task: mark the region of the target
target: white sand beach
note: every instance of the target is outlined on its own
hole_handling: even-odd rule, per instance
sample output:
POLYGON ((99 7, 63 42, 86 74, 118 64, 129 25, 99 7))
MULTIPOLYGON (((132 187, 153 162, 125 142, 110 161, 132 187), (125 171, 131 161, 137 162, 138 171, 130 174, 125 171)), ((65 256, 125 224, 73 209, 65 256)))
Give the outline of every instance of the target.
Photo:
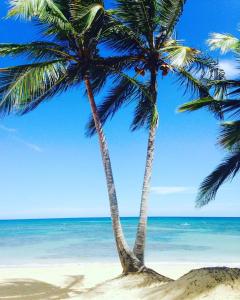
POLYGON ((218 269, 211 269, 218 264, 170 263, 159 263, 149 264, 150 267, 162 274, 175 280, 167 283, 158 282, 144 275, 137 275, 121 276, 121 268, 119 264, 109 263, 87 263, 85 264, 72 264, 41 266, 0 267, 0 299, 21 299, 25 300, 29 299, 34 300, 45 299, 110 299, 133 299, 186 300, 191 299, 198 300, 202 299, 207 300, 235 300, 240 299, 240 271, 237 264, 227 264, 224 266, 234 268, 232 269, 224 268, 222 263, 218 269), (190 271, 194 269, 199 269, 191 272, 190 271), (201 269, 207 267, 207 269, 201 269))

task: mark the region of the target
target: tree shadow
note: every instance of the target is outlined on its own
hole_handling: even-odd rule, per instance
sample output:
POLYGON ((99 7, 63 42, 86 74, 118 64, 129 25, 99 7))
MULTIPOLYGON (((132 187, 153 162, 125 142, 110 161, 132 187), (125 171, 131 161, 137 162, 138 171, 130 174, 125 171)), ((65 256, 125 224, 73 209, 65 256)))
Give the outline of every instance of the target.
POLYGON ((0 300, 8 300, 12 299, 17 300, 50 300, 67 299, 71 296, 77 295, 79 293, 76 287, 84 280, 84 276, 71 276, 69 283, 65 287, 61 287, 41 281, 28 279, 18 280, 20 279, 15 279, 3 282, 0 283, 0 300))
POLYGON ((114 292, 117 300, 126 297, 134 299, 154 300, 158 299, 169 300, 176 300, 199 299, 209 296, 217 288, 221 286, 228 288, 228 292, 235 296, 230 299, 240 299, 240 297, 236 298, 236 292, 240 291, 240 269, 234 269, 222 267, 217 267, 213 268, 205 268, 193 270, 174 281, 169 282, 157 280, 150 275, 145 273, 133 274, 125 276, 119 276, 96 285, 90 288, 86 289, 79 293, 83 299, 114 299, 114 292), (116 294, 120 292, 119 296, 116 294))
POLYGON ((124 293, 128 294, 130 290, 131 291, 135 290, 135 291, 144 289, 146 291, 151 291, 157 286, 158 290, 161 285, 165 285, 167 282, 154 278, 151 274, 143 273, 136 273, 138 274, 120 275, 114 278, 107 280, 96 285, 81 292, 80 295, 85 299, 92 299, 97 296, 101 299, 101 296, 108 297, 105 299, 110 299, 113 290, 120 290, 124 293))

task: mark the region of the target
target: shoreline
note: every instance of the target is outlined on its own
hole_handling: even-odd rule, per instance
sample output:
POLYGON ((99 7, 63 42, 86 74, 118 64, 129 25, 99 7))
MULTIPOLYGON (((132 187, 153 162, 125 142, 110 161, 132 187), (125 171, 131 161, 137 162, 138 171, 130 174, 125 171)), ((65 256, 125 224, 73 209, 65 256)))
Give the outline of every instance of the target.
MULTIPOLYGON (((30 268, 34 267, 39 268, 43 267, 44 268, 58 267, 59 265, 65 267, 71 266, 92 265, 105 265, 120 266, 120 262, 114 261, 115 262, 109 261, 110 262, 104 261, 99 261, 95 260, 97 261, 90 261, 82 262, 84 261, 68 262, 63 262, 59 261, 59 262, 39 263, 35 263, 13 264, 0 264, 0 269, 16 268, 30 268)), ((155 266, 159 265, 163 266, 165 265, 170 266, 168 265, 177 266, 197 266, 195 265, 204 266, 208 266, 212 267, 217 266, 224 267, 222 266, 235 267, 239 267, 240 269, 240 262, 223 262, 217 261, 213 262, 203 261, 149 261, 151 262, 146 262, 146 266, 155 266)))
MULTIPOLYGON (((0 269, 16 268, 27 268, 56 267, 60 265, 63 266, 71 266, 92 265, 111 265, 115 266, 119 265, 120 267, 120 260, 119 262, 115 261, 107 261, 96 260, 92 261, 88 261, 64 262, 59 261, 59 262, 38 263, 8 264, 0 264, 0 269)), ((193 266, 197 265, 202 266, 223 266, 236 267, 240 267, 240 261, 238 262, 224 261, 226 262, 212 261, 214 262, 204 261, 164 261, 158 260, 160 261, 149 261, 151 262, 146 261, 146 266, 150 265, 154 266, 161 265, 187 266, 193 266)))

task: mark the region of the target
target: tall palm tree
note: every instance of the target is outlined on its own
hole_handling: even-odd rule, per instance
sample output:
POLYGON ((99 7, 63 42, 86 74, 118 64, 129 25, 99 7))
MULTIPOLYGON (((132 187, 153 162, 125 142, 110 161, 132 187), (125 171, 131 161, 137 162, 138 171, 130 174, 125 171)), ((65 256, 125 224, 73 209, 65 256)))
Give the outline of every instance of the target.
MULTIPOLYGON (((201 207, 207 204, 212 200, 214 200, 221 185, 228 180, 232 180, 240 170, 240 98, 239 100, 240 92, 240 79, 233 80, 217 80, 209 81, 208 85, 214 87, 217 91, 213 96, 197 100, 183 105, 180 109, 181 112, 186 111, 194 111, 203 107, 207 107, 216 113, 216 107, 217 109, 217 116, 219 111, 232 118, 238 118, 234 121, 226 121, 221 124, 221 130, 218 142, 221 146, 229 152, 229 154, 223 161, 201 184, 197 198, 197 205, 201 207), (217 92, 221 89, 221 93, 217 92)), ((211 50, 220 49, 223 54, 231 50, 236 56, 237 62, 239 62, 240 54, 240 39, 237 38, 229 34, 225 34, 213 33, 208 41, 211 50)))
MULTIPOLYGON (((142 192, 140 210, 140 215, 135 243, 133 251, 137 258, 144 264, 144 254, 146 239, 146 235, 148 211, 148 203, 153 162, 156 132, 158 124, 158 90, 157 85, 159 77, 163 79, 169 74, 175 75, 179 84, 184 86, 187 91, 196 92, 202 97, 208 96, 209 92, 202 79, 207 75, 211 78, 215 78, 220 79, 223 75, 218 69, 215 62, 209 58, 205 58, 199 51, 193 48, 182 45, 179 41, 175 39, 175 28, 182 13, 185 1, 181 0, 143 0, 139 1, 125 0, 116 0, 117 5, 114 13, 113 28, 105 42, 111 48, 131 57, 132 68, 135 73, 135 77, 130 81, 123 78, 119 84, 113 89, 105 100, 98 108, 99 115, 103 124, 110 116, 111 118, 122 105, 135 101, 136 105, 135 115, 131 127, 132 131, 144 126, 148 128, 149 133, 147 150, 145 171, 142 192), (137 77, 141 77, 137 81, 137 77)), ((94 123, 92 119, 87 130, 89 135, 94 134, 94 123)))
POLYGON ((106 81, 107 77, 116 71, 118 75, 122 68, 126 66, 126 57, 101 57, 98 48, 98 44, 108 27, 109 17, 101 0, 90 1, 74 0, 12 0, 8 16, 22 18, 35 21, 41 30, 41 40, 26 44, 0 44, 0 56, 10 56, 22 55, 29 58, 29 64, 21 65, 0 69, 0 114, 5 115, 13 113, 22 115, 35 109, 42 103, 56 95, 73 87, 85 84, 95 126, 98 136, 107 184, 113 228, 118 252, 124 273, 138 271, 143 266, 129 248, 124 237, 120 221, 117 198, 109 154, 105 137, 95 102, 94 95, 99 91, 106 81))

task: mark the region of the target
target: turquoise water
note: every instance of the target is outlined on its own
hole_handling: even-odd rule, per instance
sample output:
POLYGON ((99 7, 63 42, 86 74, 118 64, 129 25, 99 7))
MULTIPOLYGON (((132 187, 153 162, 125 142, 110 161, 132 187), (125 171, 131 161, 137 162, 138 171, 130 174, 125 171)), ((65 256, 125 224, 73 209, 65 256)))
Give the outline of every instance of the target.
MULTIPOLYGON (((112 233, 111 222, 109 218, 88 218, 84 219, 57 219, 35 220, 22 220, 0 221, 0 265, 39 264, 47 264, 81 262, 95 262, 99 261, 110 262, 118 261, 112 233)), ((240 263, 240 218, 149 218, 146 258, 149 262, 165 261, 178 262, 227 262, 240 263)), ((127 239, 132 246, 137 224, 137 218, 123 218, 122 221, 127 239)))

